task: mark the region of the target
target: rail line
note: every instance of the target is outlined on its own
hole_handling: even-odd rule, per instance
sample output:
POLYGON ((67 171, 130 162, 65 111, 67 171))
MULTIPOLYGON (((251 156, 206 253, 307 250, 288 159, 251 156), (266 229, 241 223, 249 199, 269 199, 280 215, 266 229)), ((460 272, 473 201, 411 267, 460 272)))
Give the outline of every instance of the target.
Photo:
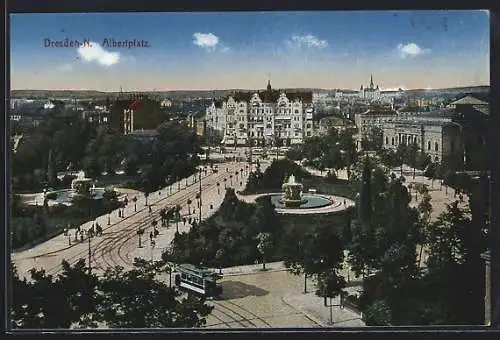
POLYGON ((231 301, 227 300, 226 302, 229 304, 234 306, 249 314, 251 314, 253 318, 258 320, 265 324, 266 326, 271 327, 273 326, 270 324, 261 317, 247 309, 231 301))
MULTIPOLYGON (((125 227, 125 228, 113 231, 113 237, 101 239, 97 244, 93 245, 93 250, 91 256, 95 259, 97 252, 101 251, 100 261, 105 265, 111 266, 117 263, 112 254, 110 259, 106 260, 105 256, 110 253, 116 248, 111 246, 122 239, 119 249, 121 250, 126 243, 135 235, 138 225, 134 223, 125 227)), ((161 207, 155 211, 160 211, 168 199, 171 204, 185 204, 189 198, 194 192, 178 191, 170 195, 160 199, 153 204, 161 207), (171 200, 175 200, 175 202, 170 202, 171 200)), ((202 184, 202 190, 210 188, 214 186, 222 179, 231 174, 243 165, 239 163, 234 164, 228 164, 226 168, 231 168, 230 172, 219 170, 218 174, 212 173, 201 178, 203 180, 215 175, 213 184, 202 184)), ((88 253, 88 249, 84 249, 64 260, 70 263, 74 263, 82 258, 86 258, 88 253)), ((146 207, 103 229, 103 231, 111 232, 110 229, 121 225, 122 222, 134 216, 143 212, 146 207)), ((139 226, 146 226, 145 230, 150 230, 151 222, 158 217, 153 213, 148 215, 140 222, 139 226)), ((57 273, 63 268, 61 263, 46 270, 47 273, 57 273)), ((120 254, 118 255, 124 263, 128 264, 130 262, 120 254)), ((49 255, 62 250, 41 254, 38 257, 49 255)), ((198 184, 198 182, 193 182, 188 187, 198 184)), ((96 268, 105 269, 101 266, 97 265, 96 268)), ((79 244, 74 245, 78 246, 79 244)))

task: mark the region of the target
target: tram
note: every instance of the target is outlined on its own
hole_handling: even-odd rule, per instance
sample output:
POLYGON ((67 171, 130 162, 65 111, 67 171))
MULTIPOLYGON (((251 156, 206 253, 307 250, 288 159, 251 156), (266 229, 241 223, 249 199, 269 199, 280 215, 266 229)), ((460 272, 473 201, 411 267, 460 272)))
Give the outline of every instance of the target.
POLYGON ((179 288, 197 293, 206 297, 219 297, 222 292, 222 286, 217 282, 221 277, 221 275, 209 270, 197 267, 190 264, 182 264, 177 266, 175 279, 175 283, 179 288))

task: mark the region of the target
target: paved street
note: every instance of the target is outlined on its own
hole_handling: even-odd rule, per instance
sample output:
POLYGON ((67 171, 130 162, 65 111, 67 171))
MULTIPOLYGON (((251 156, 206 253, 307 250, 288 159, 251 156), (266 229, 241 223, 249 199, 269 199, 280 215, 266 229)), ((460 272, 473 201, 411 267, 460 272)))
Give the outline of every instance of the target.
MULTIPOLYGON (((124 209, 124 218, 119 218, 117 210, 112 212, 109 216, 110 225, 108 227, 108 215, 102 216, 95 220, 105 229, 103 235, 91 239, 92 264, 97 270, 116 265, 121 265, 129 269, 135 256, 140 255, 145 256, 149 242, 149 233, 152 229, 151 224, 153 220, 159 220, 159 211, 164 207, 180 204, 182 208, 181 215, 188 217, 187 199, 192 199, 190 218, 199 218, 199 212, 195 197, 199 190, 199 182, 194 182, 194 175, 186 179, 179 182, 150 194, 148 201, 152 209, 150 214, 145 204, 145 199, 144 195, 137 196, 137 212, 134 208, 134 203, 130 201, 124 209), (138 240, 136 233, 140 226, 144 228, 143 242, 144 248, 137 250, 138 240)), ((87 239, 83 242, 75 241, 75 230, 70 230, 68 237, 62 234, 31 249, 12 254, 13 261, 17 267, 20 275, 26 275, 28 270, 34 267, 39 268, 44 267, 49 274, 55 274, 61 270, 61 261, 65 259, 72 264, 81 258, 88 258, 88 244, 87 239)), ((235 173, 243 168, 246 173, 246 163, 227 163, 219 165, 219 170, 217 174, 208 173, 202 177, 202 218, 205 218, 217 210, 224 195, 224 178, 228 178, 225 185, 240 190, 246 182, 246 174, 236 177, 235 173), (221 183, 217 194, 217 183, 221 183), (209 205, 214 205, 212 210, 209 205)), ((157 241, 158 251, 167 247, 174 235, 175 229, 172 225, 169 229, 158 227, 162 234, 157 241)), ((89 229, 94 221, 90 221, 81 226, 82 230, 89 229)), ((189 229, 189 225, 185 226, 181 224, 180 231, 189 229)), ((150 249, 146 258, 150 258, 150 249)))
POLYGON ((214 310, 208 318, 206 327, 212 328, 285 327, 353 327, 365 326, 359 315, 346 308, 340 309, 338 298, 332 300, 334 324, 330 324, 330 308, 324 306, 323 298, 319 297, 314 294, 315 289, 313 280, 308 279, 306 295, 304 292, 304 277, 287 273, 281 262, 266 264, 267 271, 262 271, 262 264, 223 269, 224 278, 222 280, 223 293, 220 300, 209 302, 215 306, 214 310))

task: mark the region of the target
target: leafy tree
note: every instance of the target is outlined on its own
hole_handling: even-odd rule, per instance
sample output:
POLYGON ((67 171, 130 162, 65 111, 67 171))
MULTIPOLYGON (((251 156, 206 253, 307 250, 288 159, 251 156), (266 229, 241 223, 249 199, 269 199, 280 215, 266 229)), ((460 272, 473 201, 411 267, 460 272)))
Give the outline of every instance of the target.
POLYGON ((205 318, 213 308, 208 306, 202 298, 191 295, 182 298, 179 292, 160 281, 155 279, 156 275, 161 269, 159 264, 136 259, 134 263, 134 269, 124 272, 122 268, 116 267, 106 271, 100 285, 100 289, 105 296, 101 309, 103 318, 111 328, 135 328, 192 327, 199 327, 206 323, 205 318))
POLYGON ((256 239, 258 242, 257 247, 258 251, 262 254, 263 271, 264 270, 266 269, 265 264, 266 266, 266 257, 269 251, 273 246, 272 238, 270 233, 264 233, 266 232, 257 234, 256 239))
POLYGON ((363 315, 363 319, 368 326, 386 326, 390 324, 392 319, 391 314, 391 310, 386 301, 381 300, 377 300, 371 305, 367 308, 363 315))
POLYGON ((336 269, 330 269, 317 275, 316 290, 316 295, 324 298, 324 305, 330 307, 330 322, 333 323, 333 308, 332 299, 342 294, 342 290, 346 284, 345 279, 340 275, 336 269), (327 304, 327 299, 328 297, 331 303, 327 304))

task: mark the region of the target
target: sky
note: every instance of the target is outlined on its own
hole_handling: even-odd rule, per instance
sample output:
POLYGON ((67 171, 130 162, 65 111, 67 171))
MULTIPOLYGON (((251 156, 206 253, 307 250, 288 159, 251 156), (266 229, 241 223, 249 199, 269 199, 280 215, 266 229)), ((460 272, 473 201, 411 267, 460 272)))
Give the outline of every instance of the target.
POLYGON ((10 15, 10 35, 11 89, 127 91, 207 90, 218 89, 264 89, 269 78, 273 88, 292 88, 359 89, 361 85, 368 86, 371 74, 375 83, 382 89, 442 88, 447 87, 489 85, 490 43, 489 13, 483 10, 467 11, 359 11, 249 12, 101 13, 15 14, 10 15), (80 46, 63 46, 64 39, 81 42, 80 46), (122 46, 112 45, 113 38, 116 42, 131 41, 130 45, 122 46))

